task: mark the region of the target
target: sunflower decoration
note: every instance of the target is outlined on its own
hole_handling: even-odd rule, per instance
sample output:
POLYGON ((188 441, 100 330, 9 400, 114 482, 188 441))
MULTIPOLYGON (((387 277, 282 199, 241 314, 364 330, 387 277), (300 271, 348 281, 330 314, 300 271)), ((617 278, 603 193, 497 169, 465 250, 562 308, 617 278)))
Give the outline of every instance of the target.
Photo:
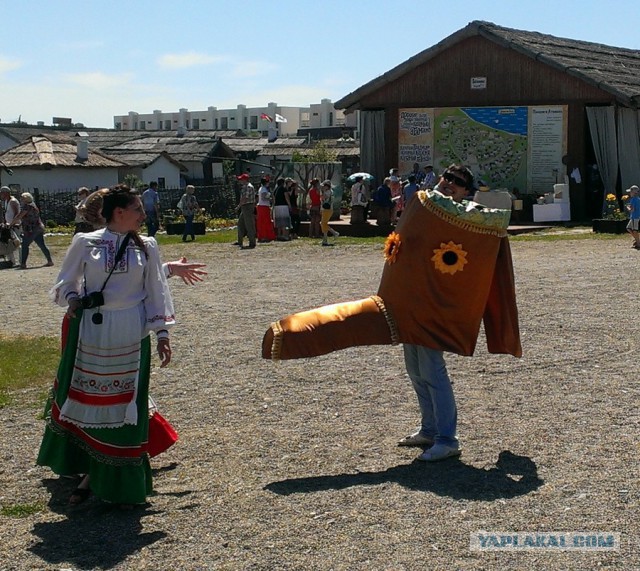
POLYGON ((467 263, 467 252, 463 250, 462 245, 449 241, 449 244, 441 243, 439 249, 433 249, 434 254, 431 259, 434 263, 436 269, 443 273, 452 275, 459 271, 462 271, 467 263))
POLYGON ((393 264, 396 260, 401 244, 400 234, 393 232, 387 237, 384 247, 384 257, 386 261, 389 265, 393 264))

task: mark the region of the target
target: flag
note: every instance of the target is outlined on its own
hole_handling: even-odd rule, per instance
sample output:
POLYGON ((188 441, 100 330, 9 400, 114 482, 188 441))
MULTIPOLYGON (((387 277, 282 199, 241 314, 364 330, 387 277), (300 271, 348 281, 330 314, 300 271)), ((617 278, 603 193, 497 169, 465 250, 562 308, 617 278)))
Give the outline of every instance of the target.
POLYGON ((269 122, 273 122, 273 120, 268 114, 264 113, 263 112, 260 116, 260 118, 269 122))
POLYGON ((275 116, 275 120, 276 122, 285 123, 287 122, 287 119, 284 117, 276 113, 275 116))

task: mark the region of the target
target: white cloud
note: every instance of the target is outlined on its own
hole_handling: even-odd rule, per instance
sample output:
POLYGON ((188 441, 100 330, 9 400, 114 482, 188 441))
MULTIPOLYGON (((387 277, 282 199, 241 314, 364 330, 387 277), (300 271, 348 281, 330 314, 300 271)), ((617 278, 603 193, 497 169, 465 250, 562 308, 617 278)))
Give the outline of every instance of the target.
POLYGON ((258 61, 243 61, 239 62, 236 62, 231 72, 232 77, 239 78, 249 78, 267 75, 275 72, 279 67, 278 65, 266 62, 258 61))
POLYGON ((83 87, 95 90, 102 90, 115 88, 129 85, 133 78, 133 74, 129 73, 115 74, 111 75, 100 72, 93 72, 91 73, 69 74, 66 77, 69 82, 83 87))
POLYGON ((11 59, 0 55, 0 73, 5 73, 12 70, 20 68, 22 65, 22 61, 15 59, 11 59))
POLYGON ((160 56, 157 60, 157 64, 161 67, 167 69, 181 69, 185 68, 210 65, 222 62, 226 60, 225 56, 210 55, 196 52, 184 52, 186 53, 168 54, 160 56))

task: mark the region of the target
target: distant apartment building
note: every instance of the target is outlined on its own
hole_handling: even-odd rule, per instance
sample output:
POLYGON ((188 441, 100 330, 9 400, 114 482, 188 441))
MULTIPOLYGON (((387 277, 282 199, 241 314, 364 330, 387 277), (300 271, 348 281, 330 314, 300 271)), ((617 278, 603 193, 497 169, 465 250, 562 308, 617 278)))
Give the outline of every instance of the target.
POLYGON ((275 131, 278 136, 297 135, 300 129, 343 128, 357 129, 357 112, 346 116, 343 111, 335 109, 330 99, 322 99, 320 103, 304 107, 280 106, 276 103, 270 103, 265 107, 255 107, 249 108, 241 104, 234 109, 221 109, 211 106, 205 111, 193 111, 183 108, 176 112, 163 112, 155 109, 153 113, 143 114, 131 111, 126 115, 114 116, 114 128, 118 130, 164 130, 185 131, 208 130, 256 132, 266 136, 275 131), (277 116, 286 119, 286 122, 276 121, 277 116))

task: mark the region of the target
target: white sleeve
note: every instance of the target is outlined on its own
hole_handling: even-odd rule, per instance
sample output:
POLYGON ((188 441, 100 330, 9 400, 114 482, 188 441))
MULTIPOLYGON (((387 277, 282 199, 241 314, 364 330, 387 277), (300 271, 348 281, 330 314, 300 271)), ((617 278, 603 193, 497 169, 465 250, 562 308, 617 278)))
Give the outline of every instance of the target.
POLYGON ((84 260, 84 255, 86 251, 86 241, 82 234, 76 234, 73 238, 70 246, 63 260, 62 265, 56 283, 49 292, 49 297, 55 303, 63 307, 67 307, 69 297, 83 296, 83 282, 85 261, 84 260))
POLYGON ((145 272, 145 281, 144 285, 146 294, 144 302, 146 318, 146 331, 156 331, 167 329, 175 324, 175 316, 172 298, 163 266, 161 261, 157 241, 153 238, 144 238, 148 256, 145 272))

